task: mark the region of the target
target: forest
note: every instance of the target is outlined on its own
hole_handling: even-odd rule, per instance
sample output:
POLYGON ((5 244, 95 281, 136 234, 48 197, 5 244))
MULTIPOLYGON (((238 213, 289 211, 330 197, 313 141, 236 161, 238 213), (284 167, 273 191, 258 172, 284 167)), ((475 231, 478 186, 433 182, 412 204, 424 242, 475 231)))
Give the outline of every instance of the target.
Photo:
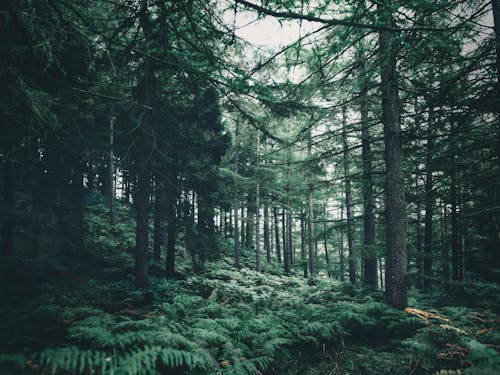
POLYGON ((500 375, 500 0, 1 0, 0 13, 0 375, 33 374, 182 374, 393 375, 444 374, 500 375))

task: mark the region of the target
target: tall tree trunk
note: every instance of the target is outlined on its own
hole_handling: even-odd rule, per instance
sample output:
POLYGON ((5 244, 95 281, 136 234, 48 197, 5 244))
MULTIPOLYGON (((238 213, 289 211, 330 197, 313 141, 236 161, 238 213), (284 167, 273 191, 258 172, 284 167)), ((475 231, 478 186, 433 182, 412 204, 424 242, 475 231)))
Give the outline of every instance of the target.
POLYGON ((274 221, 275 233, 276 249, 277 259, 281 264, 282 257, 281 259, 280 240, 279 223, 278 214, 279 216, 278 211, 276 207, 274 207, 273 210, 274 221))
MULTIPOLYGON (((386 244, 387 248, 386 269, 386 299, 389 305, 395 308, 404 308, 407 304, 407 296, 406 273, 407 267, 406 244, 406 223, 403 170, 403 158, 397 73, 396 68, 396 46, 393 31, 383 30, 379 32, 379 49, 381 72, 381 85, 385 151, 386 177, 386 203, 385 207, 386 225, 386 244)), ((395 25, 391 12, 393 5, 391 0, 381 0, 377 8, 380 23, 391 28, 395 25)))
POLYGON ((256 198, 255 203, 256 207, 255 212, 255 245, 256 267, 256 271, 260 272, 261 268, 260 263, 260 178, 259 173, 260 151, 260 140, 259 133, 257 130, 257 138, 256 161, 256 198))
POLYGON ((454 122, 452 122, 450 133, 450 155, 451 177, 450 195, 451 207, 451 250, 452 272, 452 280, 456 281, 460 279, 460 251, 459 238, 460 240, 459 225, 458 201, 457 172, 456 158, 458 155, 458 151, 456 145, 456 140, 455 133, 457 130, 454 122))
MULTIPOLYGON (((136 288, 145 288, 149 282, 148 251, 148 235, 149 201, 150 182, 151 178, 150 157, 153 149, 152 144, 153 116, 152 108, 153 104, 154 82, 154 60, 149 56, 144 57, 143 74, 143 79, 141 85, 140 102, 142 110, 141 122, 139 129, 139 146, 137 162, 138 168, 138 176, 137 187, 134 201, 137 213, 136 226, 135 281, 136 288)), ((141 0, 140 20, 141 26, 148 39, 151 27, 148 12, 148 0, 141 0)))
POLYGON ((307 278, 308 274, 307 260, 306 249, 306 227, 305 229, 306 223, 306 216, 304 211, 302 211, 300 216, 301 234, 301 260, 303 263, 303 273, 305 278, 307 278))
POLYGON ((177 170, 177 166, 175 166, 170 169, 167 193, 167 208, 166 212, 167 220, 167 243, 166 266, 166 278, 172 278, 175 276, 175 263, 177 220, 177 205, 179 186, 179 182, 177 170))
POLYGON ((269 210, 267 205, 265 206, 264 207, 264 226, 263 230, 264 238, 264 246, 266 254, 267 262, 271 264, 271 251, 269 223, 269 210))
POLYGON ((344 243, 343 230, 344 212, 344 208, 342 204, 341 209, 341 218, 339 230, 339 254, 340 278, 341 282, 345 282, 345 270, 344 249, 344 243))
POLYGON ((369 111, 368 96, 368 86, 364 55, 360 56, 361 66, 361 77, 360 104, 361 126, 362 150, 362 179, 363 205, 364 209, 363 216, 363 276, 363 280, 366 285, 376 288, 378 275, 377 266, 377 257, 375 243, 375 224, 373 194, 372 159, 371 144, 368 115, 369 111))
MULTIPOLYGON (((317 270, 316 267, 316 240, 314 218, 314 186, 311 179, 308 188, 308 205, 309 203, 308 212, 308 239, 309 261, 309 265, 310 277, 312 278, 316 277, 317 270)), ((312 132, 309 128, 308 137, 308 151, 307 155, 309 159, 312 157, 312 132)))
POLYGON ((240 249, 239 226, 239 209, 238 205, 239 201, 238 190, 238 182, 237 178, 239 171, 239 131, 239 124, 237 121, 236 125, 235 136, 235 150, 234 171, 235 175, 234 184, 234 195, 233 199, 234 221, 234 239, 235 249, 234 247, 235 254, 234 267, 238 269, 240 268, 240 249))
POLYGON ((433 210, 434 204, 433 177, 432 154, 434 151, 433 136, 432 131, 433 127, 434 111, 431 105, 429 111, 427 128, 426 161, 426 170, 425 193, 425 206, 424 239, 424 273, 425 277, 424 282, 424 289, 428 291, 431 287, 432 267, 433 232, 433 210))
POLYGON ((450 277, 449 266, 449 252, 448 250, 449 244, 447 236, 446 213, 446 206, 444 203, 441 207, 441 216, 440 235, 442 248, 441 253, 441 258, 443 280, 445 283, 449 281, 450 277))
POLYGON ((109 122, 109 144, 108 167, 108 182, 109 186, 108 188, 109 192, 108 197, 109 215, 110 223, 113 226, 115 223, 115 203, 114 174, 114 122, 116 118, 112 117, 109 122))
MULTIPOLYGON (((500 0, 491 0, 493 15, 494 27, 495 35, 496 57, 496 71, 497 75, 496 90, 496 108, 498 108, 500 104, 500 0)), ((500 158, 500 112, 497 116, 497 134, 496 153, 498 158, 500 158)))
POLYGON ((347 140, 347 127, 346 108, 343 106, 342 115, 342 134, 343 146, 344 168, 345 197, 346 199, 347 225, 348 242, 349 264, 349 279, 352 284, 356 284, 356 266, 355 259, 354 236, 354 223, 351 193, 350 166, 350 161, 349 148, 347 140))
POLYGON ((160 182, 160 178, 156 176, 155 183, 155 187, 154 210, 154 223, 153 246, 153 254, 155 260, 159 262, 161 257, 161 248, 163 244, 163 222, 162 218, 163 214, 162 210, 163 210, 162 204, 163 202, 162 185, 160 182))
POLYGON ((290 276, 291 266, 290 251, 288 231, 288 224, 287 219, 288 215, 286 210, 284 208, 282 211, 282 229, 283 247, 284 269, 286 274, 290 276))
POLYGON ((288 247, 290 265, 290 269, 291 271, 291 267, 294 263, 295 254, 294 253, 292 230, 292 217, 293 217, 292 213, 290 209, 288 209, 287 212, 287 227, 288 247))
POLYGON ((14 252, 15 206, 15 188, 16 182, 14 174, 13 162, 10 159, 6 158, 3 163, 3 189, 2 193, 3 209, 2 240, 1 254, 4 256, 12 256, 14 252))

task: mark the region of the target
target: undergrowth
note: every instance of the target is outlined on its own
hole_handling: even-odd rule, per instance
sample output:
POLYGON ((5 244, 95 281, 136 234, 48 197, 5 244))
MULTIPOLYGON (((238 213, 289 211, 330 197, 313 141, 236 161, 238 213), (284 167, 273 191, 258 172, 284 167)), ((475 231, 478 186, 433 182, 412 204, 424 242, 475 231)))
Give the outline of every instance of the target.
MULTIPOLYGON (((179 280, 167 280, 160 276, 161 265, 152 263, 151 287, 137 292, 130 276, 132 267, 130 225, 109 227, 100 207, 91 207, 86 222, 89 236, 85 261, 74 260, 57 253, 40 268, 57 265, 58 273, 30 292, 10 288, 17 273, 2 276, 1 330, 0 367, 2 374, 334 374, 428 374, 437 373, 498 374, 500 341, 497 297, 491 296, 488 301, 478 298, 467 305, 453 304, 448 292, 423 296, 414 291, 410 293, 411 308, 404 311, 393 310, 384 304, 382 292, 359 288, 330 279, 309 280, 299 277, 282 276, 271 264, 267 266, 268 273, 258 273, 246 268, 235 270, 229 257, 207 265, 199 274, 191 271, 187 255, 179 254, 179 280)), ((458 286, 465 290, 455 296, 457 300, 484 282, 478 281, 458 286)), ((15 259, 4 267, 18 270, 17 277, 23 276, 23 262, 15 259)), ((498 293, 498 286, 487 283, 488 293, 498 293)), ((126 223, 127 208, 117 210, 126 223)), ((252 262, 247 252, 245 262, 252 262)))

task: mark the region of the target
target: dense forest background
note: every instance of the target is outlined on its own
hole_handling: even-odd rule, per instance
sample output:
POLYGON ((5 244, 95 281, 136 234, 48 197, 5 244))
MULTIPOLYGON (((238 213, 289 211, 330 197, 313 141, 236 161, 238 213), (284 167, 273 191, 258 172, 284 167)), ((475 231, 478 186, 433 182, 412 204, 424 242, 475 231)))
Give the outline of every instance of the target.
POLYGON ((499 374, 500 362, 500 0, 217 0, 4 0, 0 2, 0 373, 10 374, 499 374))

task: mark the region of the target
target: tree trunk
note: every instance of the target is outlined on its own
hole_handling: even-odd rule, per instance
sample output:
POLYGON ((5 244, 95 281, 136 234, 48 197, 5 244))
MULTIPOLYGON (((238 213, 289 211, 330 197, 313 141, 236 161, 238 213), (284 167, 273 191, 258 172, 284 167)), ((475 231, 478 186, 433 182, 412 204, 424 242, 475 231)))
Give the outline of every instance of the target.
MULTIPOLYGON (((386 269, 386 299, 388 304, 395 308, 404 308, 407 304, 407 296, 406 273, 407 266, 406 247, 406 221, 403 171, 403 160, 399 99, 396 66, 396 45, 393 31, 383 30, 379 32, 379 49, 381 72, 381 85, 385 151, 386 177, 386 203, 385 207, 386 225, 386 244, 387 248, 386 269)), ((377 8, 380 23, 389 27, 394 27, 394 21, 391 12, 393 5, 391 0, 381 0, 377 8)))
POLYGON ((156 177, 155 182, 155 188, 154 211, 154 226, 153 245, 153 249, 154 259, 159 262, 161 257, 161 248, 163 244, 163 223, 162 212, 163 208, 162 205, 163 201, 162 192, 162 188, 159 177, 156 177))
POLYGON ((240 241, 239 234, 239 209, 238 205, 239 201, 238 192, 238 183, 237 176, 239 172, 239 124, 237 121, 236 125, 235 136, 235 150, 234 171, 235 175, 234 182, 234 195, 233 199, 234 221, 234 239, 235 249, 234 247, 235 254, 234 267, 238 269, 240 268, 240 241))
POLYGON ((424 267, 423 265, 425 279, 424 280, 424 288, 427 292, 431 287, 432 269, 433 230, 433 208, 434 204, 433 177, 432 154, 434 152, 433 147, 433 133, 432 135, 434 112, 431 106, 429 110, 427 129, 426 160, 426 170, 425 193, 425 206, 424 239, 424 267))
POLYGON ((178 186, 177 167, 171 167, 170 176, 168 183, 167 209, 166 213, 167 217, 167 244, 166 267, 166 278, 173 278, 175 275, 175 264, 176 242, 177 220, 177 210, 178 186))
POLYGON ((303 273, 305 278, 307 278, 308 274, 307 260, 306 249, 306 227, 305 212, 301 212, 300 220, 301 228, 301 259, 303 263, 303 273))
MULTIPOLYGON (((134 201, 137 213, 136 226, 135 281, 136 288, 144 288, 148 286, 149 281, 148 252, 148 228, 149 206, 149 196, 151 175, 150 160, 152 149, 153 111, 152 113, 154 86, 154 60, 149 56, 145 56, 143 70, 144 75, 141 85, 141 94, 140 102, 142 110, 141 122, 139 129, 139 147, 137 160, 138 172, 138 176, 137 187, 134 201)), ((150 23, 148 13, 148 0, 141 0, 140 20, 141 26, 148 39, 150 30, 150 23)))
POLYGON ((345 207, 341 206, 341 218, 339 230, 339 256, 340 278, 341 282, 345 282, 345 269, 344 250, 344 243, 343 230, 344 212, 344 208, 345 207))
POLYGON ((256 162, 256 198, 255 203, 256 207, 255 212, 255 245, 256 267, 256 271, 260 272, 261 268, 260 261, 260 181, 259 170, 260 154, 259 156, 260 150, 260 139, 258 131, 257 133, 257 139, 256 162))
POLYGON ((280 238, 278 212, 277 208, 273 208, 274 222, 275 232, 276 250, 277 258, 278 262, 281 262, 281 257, 280 242, 280 238))
POLYGON ((271 264, 271 246, 270 241, 269 220, 269 210, 267 204, 264 208, 264 230, 263 228, 264 234, 264 246, 266 254, 267 262, 271 264))
POLYGON ((368 86, 366 74, 365 58, 362 54, 360 58, 361 64, 361 80, 360 103, 361 126, 362 150, 362 179, 363 205, 364 209, 363 216, 363 280, 366 285, 376 288, 378 283, 377 258, 375 243, 375 224, 373 194, 372 159, 371 144, 368 115, 369 111, 368 96, 368 86))
POLYGON ((346 201, 347 223, 348 244, 349 264, 349 279, 352 284, 356 284, 356 266, 355 259, 354 236, 354 223, 351 193, 350 166, 350 157, 348 149, 349 148, 347 140, 347 129, 346 108, 343 106, 342 115, 342 134, 343 146, 344 168, 345 195, 346 201))
POLYGON ((288 230, 288 224, 287 219, 288 215, 286 210, 284 208, 282 211, 282 228, 283 248, 284 268, 286 275, 290 275, 291 266, 289 241, 289 237, 287 232, 288 230))
POLYGON ((113 226, 115 223, 115 201, 114 203, 115 198, 114 179, 114 149, 113 151, 114 145, 114 117, 112 117, 109 122, 109 144, 108 167, 108 182, 109 186, 108 188, 109 192, 108 197, 109 214, 110 224, 113 226))

